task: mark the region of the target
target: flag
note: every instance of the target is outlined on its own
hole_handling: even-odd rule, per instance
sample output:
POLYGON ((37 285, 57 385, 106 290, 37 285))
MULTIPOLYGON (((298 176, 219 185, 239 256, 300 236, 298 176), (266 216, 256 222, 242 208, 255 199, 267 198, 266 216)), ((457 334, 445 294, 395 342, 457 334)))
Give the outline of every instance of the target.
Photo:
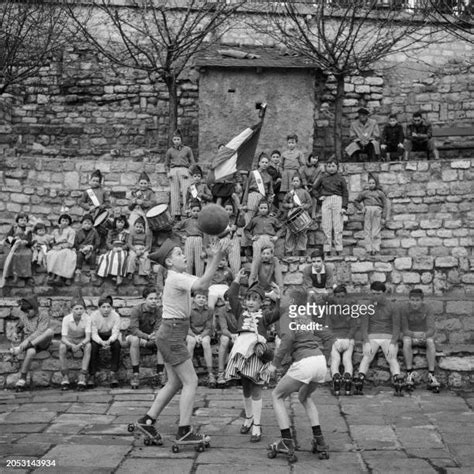
POLYGON ((255 125, 244 130, 223 147, 219 151, 216 157, 211 163, 208 181, 211 184, 215 182, 231 176, 237 171, 242 170, 251 170, 263 122, 263 115, 262 120, 255 125))

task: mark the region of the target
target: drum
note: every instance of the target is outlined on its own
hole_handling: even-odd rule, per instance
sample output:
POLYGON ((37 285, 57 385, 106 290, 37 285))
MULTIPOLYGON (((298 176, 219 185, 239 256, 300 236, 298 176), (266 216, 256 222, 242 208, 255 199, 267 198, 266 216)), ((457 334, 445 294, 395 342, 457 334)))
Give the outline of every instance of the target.
POLYGON ((107 222, 109 214, 109 211, 105 210, 98 214, 94 221, 94 226, 99 234, 102 235, 107 235, 108 231, 108 222, 107 222))
POLYGON ((287 223, 288 227, 292 233, 298 233, 303 231, 307 229, 311 224, 312 220, 309 214, 302 208, 297 208, 292 210, 291 210, 288 216, 287 223))
POLYGON ((163 204, 152 207, 146 214, 146 217, 150 228, 153 232, 158 231, 162 231, 171 229, 172 222, 170 214, 168 211, 168 205, 163 204))

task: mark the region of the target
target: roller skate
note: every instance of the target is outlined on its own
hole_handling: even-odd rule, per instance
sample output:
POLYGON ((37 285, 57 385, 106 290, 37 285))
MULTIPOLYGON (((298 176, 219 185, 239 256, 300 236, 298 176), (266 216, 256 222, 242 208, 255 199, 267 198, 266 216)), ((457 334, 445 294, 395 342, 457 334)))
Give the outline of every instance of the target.
POLYGON ((207 382, 207 386, 210 388, 216 388, 216 379, 213 373, 211 373, 208 375, 207 382))
POLYGON ((149 418, 143 417, 135 422, 128 425, 128 432, 134 433, 137 440, 142 434, 144 438, 144 445, 149 446, 153 445, 160 446, 164 443, 161 436, 154 426, 152 420, 149 418))
POLYGON ((352 377, 349 373, 345 373, 343 377, 344 387, 345 395, 347 396, 351 396, 352 394, 352 377))
POLYGON ((439 393, 440 391, 440 384, 437 380, 435 376, 433 374, 429 373, 428 376, 428 390, 430 390, 434 393, 439 393))
POLYGON ((363 385, 365 376, 363 374, 359 374, 358 376, 354 378, 354 395, 363 395, 363 385))
POLYGON ((69 390, 70 386, 70 382, 68 376, 69 375, 63 375, 63 377, 61 383, 61 390, 63 391, 65 391, 69 390))
POLYGON ((415 385, 414 381, 415 377, 414 376, 414 372, 409 372, 407 375, 405 383, 407 392, 411 392, 415 389, 415 385))
POLYGON ((18 392, 22 392, 25 390, 26 384, 26 380, 25 378, 21 378, 16 382, 15 386, 15 390, 18 394, 18 392))
POLYGON ((217 387, 220 388, 225 388, 227 382, 225 378, 224 372, 220 372, 218 373, 217 382, 217 387))
POLYGON ((167 384, 167 375, 166 370, 161 371, 163 372, 158 373, 158 385, 162 387, 167 384))
POLYGON ((271 459, 275 458, 279 454, 285 454, 288 458, 288 462, 293 463, 297 461, 297 458, 295 454, 295 449, 296 449, 294 441, 290 439, 283 438, 270 444, 267 449, 268 450, 267 457, 271 459))
POLYGON ((132 389, 138 389, 139 387, 139 373, 133 373, 132 376, 130 383, 132 389))
POLYGON ((335 396, 339 396, 340 395, 341 385, 341 375, 338 373, 336 373, 333 377, 333 393, 335 396))
POLYGON ((404 380, 402 376, 400 375, 397 375, 393 376, 393 382, 395 390, 394 395, 395 396, 400 397, 404 397, 403 390, 405 383, 404 385, 404 380))
POLYGON ((80 391, 84 391, 86 388, 86 374, 84 373, 80 373, 78 379, 77 386, 77 390, 80 391))
POLYGON ((172 446, 172 452, 177 454, 180 450, 180 446, 186 446, 190 445, 194 446, 195 451, 199 452, 203 452, 205 449, 210 447, 210 436, 203 434, 194 433, 192 427, 184 436, 180 437, 177 435, 175 440, 172 446))
POLYGON ((312 452, 316 454, 318 454, 319 459, 329 459, 329 447, 326 443, 322 434, 318 436, 314 436, 312 440, 312 452))

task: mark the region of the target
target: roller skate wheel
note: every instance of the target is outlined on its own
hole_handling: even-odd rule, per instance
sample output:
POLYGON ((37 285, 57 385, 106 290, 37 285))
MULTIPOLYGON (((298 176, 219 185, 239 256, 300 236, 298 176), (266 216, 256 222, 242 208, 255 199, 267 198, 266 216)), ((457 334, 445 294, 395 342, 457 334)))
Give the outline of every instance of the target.
POLYGON ((203 444, 200 444, 195 447, 196 452, 204 452, 205 448, 203 444))
POLYGON ((144 445, 146 446, 150 446, 151 444, 151 440, 149 438, 145 438, 144 441, 144 445))
POLYGON ((267 457, 270 459, 272 459, 276 457, 277 455, 276 451, 272 448, 271 447, 268 453, 267 452, 267 457))
POLYGON ((205 448, 210 448, 211 444, 210 446, 210 442, 205 442, 205 448))
POLYGON ((296 455, 294 454, 288 456, 288 460, 290 463, 294 463, 298 460, 296 455))
POLYGON ((179 453, 179 447, 177 445, 173 445, 172 448, 172 452, 175 453, 179 453))
POLYGON ((127 428, 128 432, 133 433, 135 429, 134 425, 133 424, 129 424, 127 428))
POLYGON ((329 459, 329 453, 325 452, 321 452, 320 454, 319 452, 319 459, 329 459))

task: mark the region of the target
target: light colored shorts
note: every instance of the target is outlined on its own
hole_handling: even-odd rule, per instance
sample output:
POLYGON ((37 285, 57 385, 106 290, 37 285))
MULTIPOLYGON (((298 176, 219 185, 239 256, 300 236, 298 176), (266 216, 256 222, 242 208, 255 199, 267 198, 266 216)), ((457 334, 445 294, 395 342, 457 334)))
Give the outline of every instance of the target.
POLYGON ((333 349, 340 353, 344 352, 348 350, 353 350, 354 346, 354 339, 349 339, 345 338, 347 339, 336 339, 333 344, 333 349))
POLYGON ((326 375, 328 371, 325 357, 322 355, 317 356, 313 356, 307 357, 299 361, 293 363, 287 371, 286 375, 305 384, 309 384, 310 382, 321 383, 325 383, 326 375))

